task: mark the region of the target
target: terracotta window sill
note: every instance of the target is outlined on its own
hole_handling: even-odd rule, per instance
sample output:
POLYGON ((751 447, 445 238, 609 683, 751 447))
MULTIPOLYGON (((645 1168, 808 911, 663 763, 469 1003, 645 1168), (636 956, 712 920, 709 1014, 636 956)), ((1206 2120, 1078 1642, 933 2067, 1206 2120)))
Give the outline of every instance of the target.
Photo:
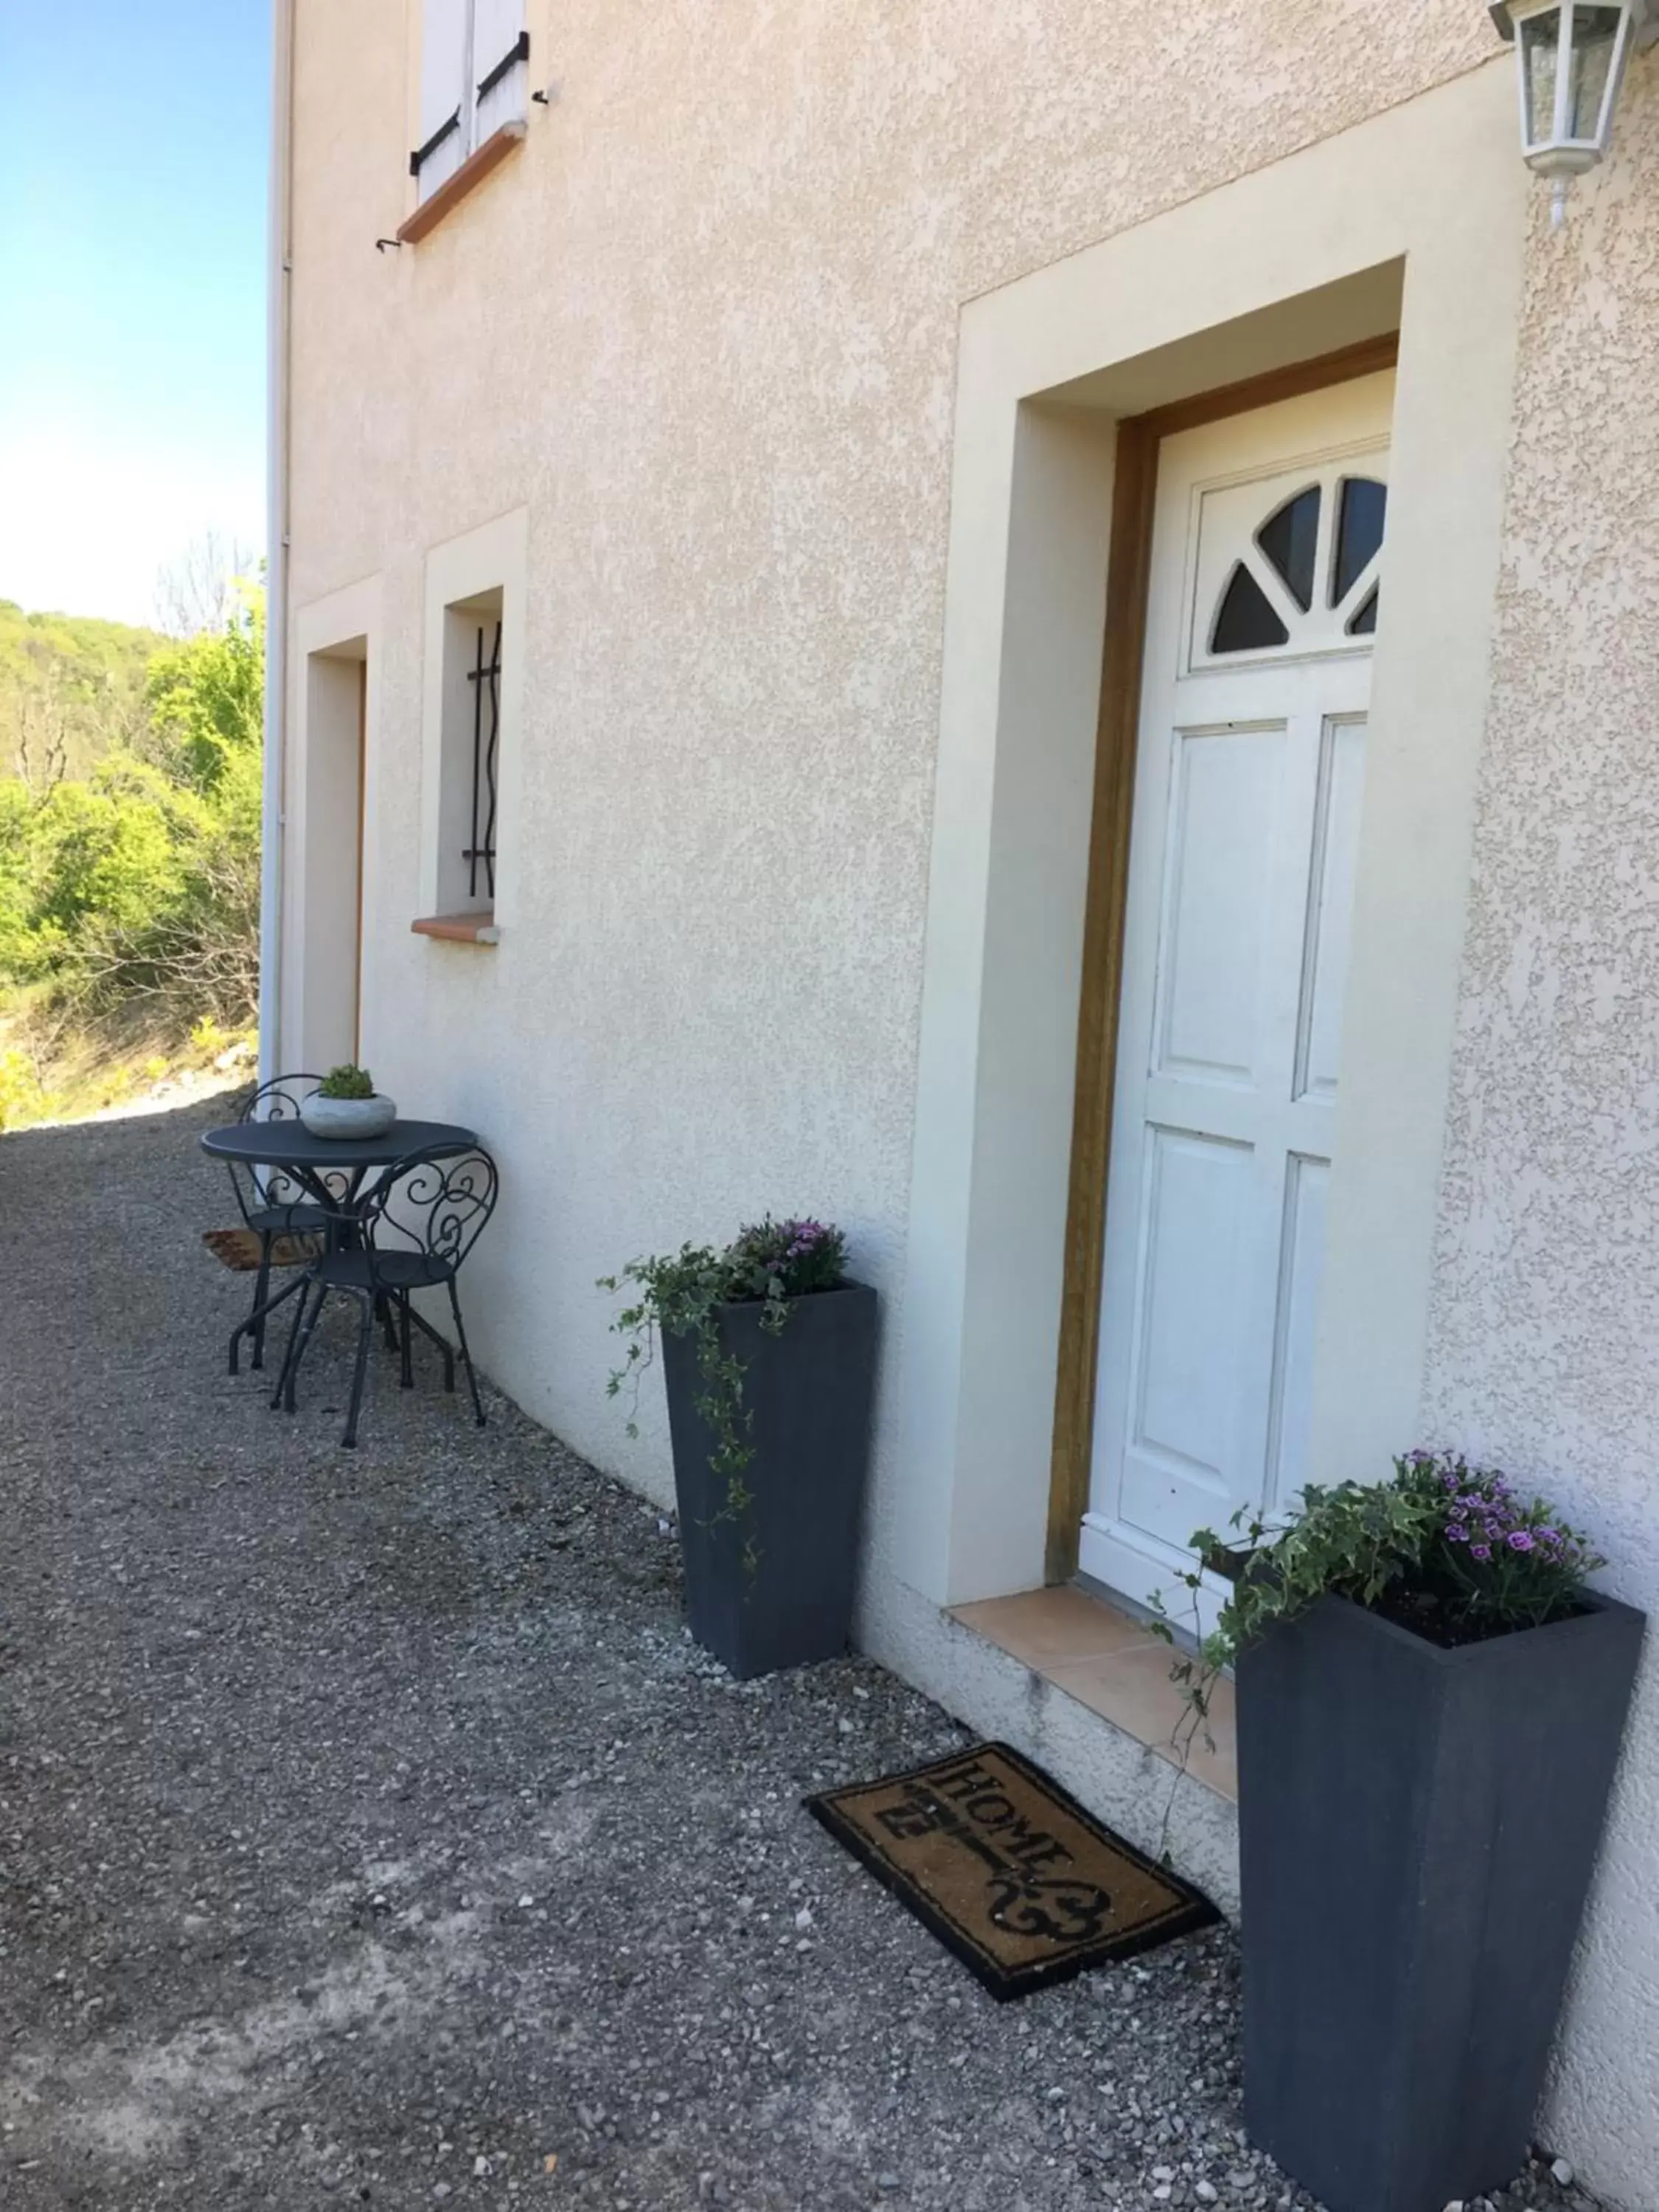
POLYGON ((527 126, 522 119, 502 124, 473 151, 455 172, 409 216, 397 230, 399 243, 412 246, 436 227, 456 204, 466 197, 525 139, 527 126))
POLYGON ((495 945, 501 940, 492 910, 485 909, 465 914, 423 917, 414 920, 410 926, 413 933, 448 941, 495 945))
MULTIPOLYGON (((1174 1653, 1145 1626, 1074 1586, 1061 1586, 969 1604, 955 1609, 953 1618, 1165 1759, 1180 1763, 1171 1738, 1188 1713, 1182 1692, 1170 1676, 1174 1653)), ((1209 1726, 1213 1748, 1200 1730, 1191 1746, 1186 1771, 1225 1799, 1237 1798, 1234 1686, 1224 1678, 1212 1686, 1209 1726)))

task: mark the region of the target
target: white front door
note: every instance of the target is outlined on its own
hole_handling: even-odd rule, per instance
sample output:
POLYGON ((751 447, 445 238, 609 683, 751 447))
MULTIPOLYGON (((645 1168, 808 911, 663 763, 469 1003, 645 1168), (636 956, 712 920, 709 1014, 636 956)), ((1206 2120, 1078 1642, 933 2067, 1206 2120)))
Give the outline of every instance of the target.
POLYGON ((1271 1517, 1291 1511, 1304 1481, 1335 1123, 1350 909, 1360 813, 1394 378, 1388 373, 1170 437, 1160 455, 1133 825, 1108 1200, 1091 1501, 1079 1548, 1084 1571, 1142 1601, 1169 1584, 1194 1529, 1225 1528, 1238 1507, 1271 1517))

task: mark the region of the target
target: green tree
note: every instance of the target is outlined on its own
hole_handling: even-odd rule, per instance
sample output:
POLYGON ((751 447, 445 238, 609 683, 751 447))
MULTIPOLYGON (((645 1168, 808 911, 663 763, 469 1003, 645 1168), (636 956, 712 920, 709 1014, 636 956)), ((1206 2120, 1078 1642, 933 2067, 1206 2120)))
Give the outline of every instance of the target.
POLYGON ((0 783, 0 983, 35 986, 85 1019, 105 1018, 142 999, 180 1029, 204 1015, 236 1028, 252 1023, 257 1009, 264 629, 263 592, 247 586, 225 628, 154 649, 147 663, 141 722, 129 740, 113 743, 84 777, 57 779, 42 790, 19 779, 0 783))
POLYGON ((146 720, 145 684, 149 662, 165 641, 158 631, 91 618, 26 611, 9 600, 0 600, 0 779, 18 778, 37 793, 64 779, 84 776, 112 747, 132 743, 141 735, 146 720))
POLYGON ((149 664, 145 690, 151 751, 171 775, 204 793, 216 789, 235 766, 258 756, 261 744, 264 645, 264 590, 246 585, 222 630, 199 633, 156 653, 149 664))

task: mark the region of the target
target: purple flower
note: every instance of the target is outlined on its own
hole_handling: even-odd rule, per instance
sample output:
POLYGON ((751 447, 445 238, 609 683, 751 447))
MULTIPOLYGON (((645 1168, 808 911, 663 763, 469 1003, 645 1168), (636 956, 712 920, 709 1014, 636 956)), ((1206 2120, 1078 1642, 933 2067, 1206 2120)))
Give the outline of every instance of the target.
POLYGON ((1471 1554, 1474 1559, 1483 1562, 1489 1561, 1492 1556, 1492 1550, 1489 1544, 1483 1542, 1474 1544, 1471 1548, 1471 1554))
POLYGON ((1512 1550, 1522 1553, 1529 1553, 1534 1548, 1534 1539, 1531 1534, 1523 1528, 1517 1528, 1510 1533, 1507 1538, 1508 1545, 1512 1550))
POLYGON ((1469 1533, 1468 1528, 1460 1523, 1454 1522, 1448 1525, 1444 1533, 1448 1541, 1455 1543, 1463 1543, 1469 1541, 1469 1533))

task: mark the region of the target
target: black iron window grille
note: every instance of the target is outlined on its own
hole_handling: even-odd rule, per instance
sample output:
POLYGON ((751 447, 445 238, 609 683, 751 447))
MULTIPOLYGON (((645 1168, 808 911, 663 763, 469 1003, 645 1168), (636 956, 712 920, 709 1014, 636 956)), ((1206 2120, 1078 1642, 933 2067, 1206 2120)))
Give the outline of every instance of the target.
POLYGON ((486 627, 481 624, 477 632, 474 668, 466 674, 473 690, 473 731, 470 843, 462 854, 469 867, 469 897, 477 898, 482 866, 486 896, 493 905, 495 884, 501 624, 495 622, 489 657, 485 659, 486 627))

